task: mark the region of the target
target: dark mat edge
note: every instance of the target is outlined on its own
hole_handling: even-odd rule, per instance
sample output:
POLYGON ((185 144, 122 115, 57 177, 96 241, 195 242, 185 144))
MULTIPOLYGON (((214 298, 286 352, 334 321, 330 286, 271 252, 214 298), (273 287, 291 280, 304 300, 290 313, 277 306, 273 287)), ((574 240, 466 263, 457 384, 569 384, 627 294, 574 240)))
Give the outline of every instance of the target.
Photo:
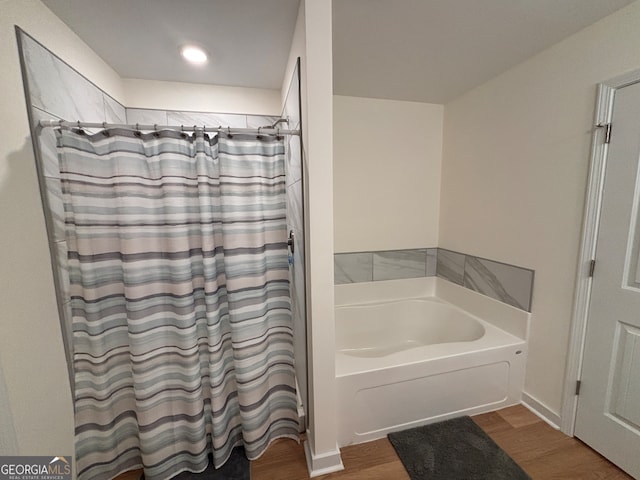
POLYGON ((400 451, 400 442, 403 442, 400 437, 412 432, 427 429, 435 425, 443 426, 448 423, 456 425, 459 424, 465 425, 474 433, 485 438, 488 444, 490 444, 495 448, 497 452, 501 452, 509 463, 522 473, 522 480, 532 480, 528 473, 506 452, 477 424, 473 420, 469 415, 464 416, 456 417, 445 420, 389 433, 387 437, 411 479, 412 480, 423 480, 425 479, 415 477, 407 466, 407 460, 403 458, 404 452, 400 451))

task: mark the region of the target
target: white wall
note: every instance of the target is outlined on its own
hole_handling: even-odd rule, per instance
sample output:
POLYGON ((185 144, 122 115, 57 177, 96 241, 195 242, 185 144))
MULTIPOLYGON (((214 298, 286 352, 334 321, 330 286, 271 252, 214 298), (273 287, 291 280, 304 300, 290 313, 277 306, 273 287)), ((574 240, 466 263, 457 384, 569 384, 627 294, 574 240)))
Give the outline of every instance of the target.
POLYGON ((310 367, 309 423, 306 447, 308 466, 313 474, 326 473, 342 468, 339 451, 337 445, 335 361, 335 330, 333 276, 333 216, 332 61, 331 2, 324 0, 302 0, 285 78, 290 78, 295 58, 301 56, 302 89, 301 87, 303 143, 304 153, 305 213, 308 335, 308 352, 310 367))
MULTIPOLYGON (((295 26, 286 67, 283 78, 283 83, 281 89, 281 111, 284 106, 286 100, 291 79, 296 67, 297 58, 300 57, 301 63, 301 91, 306 92, 306 42, 305 19, 305 2, 301 0, 299 7, 295 26)), ((306 95, 302 95, 301 100, 306 101, 306 95)), ((306 115, 306 108, 302 108, 303 114, 306 115)), ((302 121, 307 121, 303 117, 302 121)))
POLYGON ((443 105, 342 96, 334 96, 334 242, 336 253, 435 247, 438 243, 442 149, 443 105))
POLYGON ((640 2, 636 2, 578 33, 446 105, 445 110, 441 208, 439 246, 535 269, 532 319, 525 391, 554 413, 560 412, 582 217, 597 83, 640 66, 640 2))
POLYGON ((56 52, 72 66, 88 74, 96 84, 118 99, 122 99, 123 93, 118 75, 109 67, 38 0, 0 0, 0 61, 2 68, 0 79, 0 113, 3 127, 0 131, 0 224, 2 228, 0 239, 0 365, 6 388, 0 389, 0 406, 6 414, 0 416, 0 430, 3 437, 0 454, 17 453, 23 455, 73 454, 73 410, 56 304, 50 259, 31 142, 14 25, 18 25, 56 52))
POLYGON ((268 115, 280 116, 281 111, 281 100, 280 91, 264 89, 199 84, 133 79, 123 79, 124 99, 123 104, 129 108, 136 108, 204 112, 230 113, 245 114, 268 115))

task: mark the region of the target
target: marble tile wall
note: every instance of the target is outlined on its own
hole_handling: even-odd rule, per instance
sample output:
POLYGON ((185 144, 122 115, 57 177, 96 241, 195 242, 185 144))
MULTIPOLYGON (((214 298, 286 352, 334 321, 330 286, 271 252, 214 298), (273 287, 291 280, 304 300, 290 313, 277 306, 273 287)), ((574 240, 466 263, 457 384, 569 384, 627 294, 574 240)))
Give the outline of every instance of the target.
MULTIPOLYGON (((301 138, 297 136, 289 136, 285 145, 286 163, 287 215, 288 230, 293 232, 295 240, 295 248, 289 270, 291 284, 292 310, 294 325, 294 348, 296 373, 303 405, 307 407, 307 385, 306 294, 305 265, 304 199, 304 183, 303 174, 307 174, 303 167, 303 153, 301 138)), ((300 129, 301 125, 299 112, 300 103, 299 64, 293 73, 283 108, 282 117, 288 119, 288 124, 281 124, 281 128, 300 129)), ((248 126, 261 126, 273 122, 265 121, 257 117, 247 116, 248 126)))
POLYGON ((36 126, 40 120, 65 120, 93 122, 126 123, 125 107, 108 95, 53 54, 26 33, 20 32, 21 53, 24 65, 24 76, 33 135, 37 162, 39 181, 44 194, 42 199, 53 262, 54 281, 57 294, 62 332, 66 342, 65 347, 71 376, 72 335, 69 288, 69 276, 67 266, 67 246, 65 236, 65 220, 57 155, 55 132, 51 129, 40 129, 36 126))
POLYGON ((163 110, 145 109, 126 108, 126 118, 128 124, 155 125, 168 125, 167 111, 163 110))
POLYGON ((335 284, 340 284, 409 278, 437 276, 525 311, 531 312, 534 275, 533 270, 460 253, 440 248, 369 252, 343 253, 334 255, 335 284))
MULTIPOLYGON (((54 55, 28 35, 22 34, 22 49, 28 82, 31 105, 60 119, 93 122, 108 122, 105 98, 108 96, 92 83, 54 55)), ((124 107, 109 97, 109 116, 124 114, 124 107)))
POLYGON ((126 119, 128 124, 152 125, 156 125, 215 126, 219 126, 237 128, 257 128, 271 125, 280 117, 243 114, 231 114, 207 112, 186 112, 167 110, 126 108, 126 119))

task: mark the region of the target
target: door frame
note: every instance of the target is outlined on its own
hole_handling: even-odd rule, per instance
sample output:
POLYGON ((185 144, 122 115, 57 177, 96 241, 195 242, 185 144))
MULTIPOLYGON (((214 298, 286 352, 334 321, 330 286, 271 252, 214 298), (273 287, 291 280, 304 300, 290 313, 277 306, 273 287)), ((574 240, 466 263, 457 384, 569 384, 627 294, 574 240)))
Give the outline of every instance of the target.
POLYGON ((562 400, 560 428, 563 433, 573 436, 575 431, 578 397, 576 393, 576 384, 581 377, 592 284, 592 277, 590 276, 591 262, 595 255, 603 192, 605 171, 608 153, 608 145, 605 140, 607 130, 605 126, 611 122, 615 94, 617 90, 640 82, 640 70, 635 70, 599 84, 597 90, 589 171, 577 272, 569 345, 562 400))

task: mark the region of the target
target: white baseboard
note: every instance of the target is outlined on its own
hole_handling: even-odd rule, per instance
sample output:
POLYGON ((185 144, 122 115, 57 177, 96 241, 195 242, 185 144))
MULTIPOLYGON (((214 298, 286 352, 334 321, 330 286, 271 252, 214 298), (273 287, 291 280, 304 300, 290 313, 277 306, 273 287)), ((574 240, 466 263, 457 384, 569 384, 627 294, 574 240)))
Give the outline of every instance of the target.
POLYGON ((525 392, 522 392, 522 404, 533 413, 555 429, 560 430, 561 417, 541 402, 525 392))
POLYGON ((339 471, 344 469, 344 466, 342 462, 340 452, 336 444, 335 451, 330 452, 319 455, 315 455, 308 439, 304 444, 304 449, 309 475, 311 478, 339 471))

